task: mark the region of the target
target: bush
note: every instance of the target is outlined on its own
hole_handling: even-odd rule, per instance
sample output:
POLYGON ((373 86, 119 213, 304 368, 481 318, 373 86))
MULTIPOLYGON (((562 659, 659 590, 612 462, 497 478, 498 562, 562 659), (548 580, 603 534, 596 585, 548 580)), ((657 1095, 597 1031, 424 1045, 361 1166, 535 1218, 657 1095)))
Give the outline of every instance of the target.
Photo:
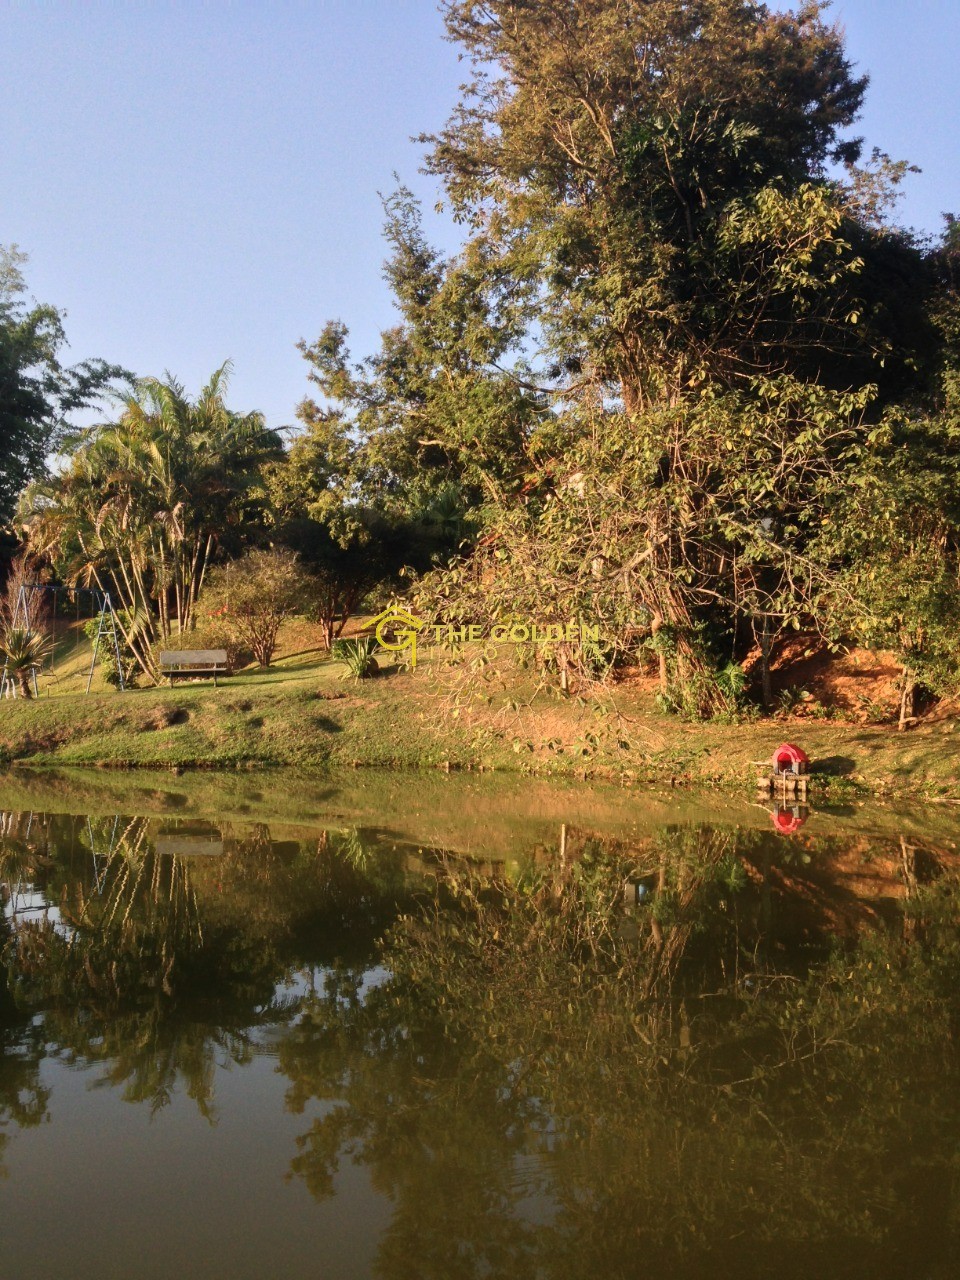
POLYGON ((227 673, 231 675, 251 663, 254 656, 250 647, 234 629, 219 618, 204 619, 195 631, 177 638, 177 644, 167 643, 162 646, 165 652, 174 648, 197 650, 224 650, 227 655, 227 673))
POLYGON ((369 637, 336 640, 332 648, 332 656, 334 660, 341 661, 347 666, 348 672, 358 679, 367 678, 376 674, 379 668, 374 655, 379 647, 375 638, 369 637))
MULTIPOLYGON (((100 639, 98 659, 105 681, 116 688, 121 687, 120 671, 122 667, 122 685, 126 688, 135 688, 142 672, 138 661, 126 641, 119 625, 116 626, 116 638, 120 656, 121 668, 118 668, 117 655, 110 630, 114 624, 103 614, 97 614, 83 623, 83 632, 94 645, 103 619, 106 630, 100 639)), ((123 620, 129 631, 134 624, 129 611, 124 611, 123 620)))
POLYGON ((213 647, 227 648, 228 657, 232 648, 238 661, 247 650, 262 668, 269 667, 276 649, 279 629, 284 619, 300 611, 303 603, 311 594, 311 581, 300 567, 295 553, 282 548, 248 551, 242 558, 211 570, 201 602, 201 629, 203 633, 214 631, 223 636, 223 642, 213 647))

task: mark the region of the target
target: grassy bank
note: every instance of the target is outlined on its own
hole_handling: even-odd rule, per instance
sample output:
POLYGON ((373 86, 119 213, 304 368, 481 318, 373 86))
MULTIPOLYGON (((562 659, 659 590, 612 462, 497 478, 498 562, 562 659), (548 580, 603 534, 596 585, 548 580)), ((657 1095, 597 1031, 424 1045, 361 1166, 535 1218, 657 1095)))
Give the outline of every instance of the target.
POLYGON ((44 696, 35 701, 5 700, 0 708, 0 759, 10 763, 131 768, 234 768, 283 766, 312 771, 334 767, 492 769, 547 776, 608 777, 627 782, 693 782, 742 788, 750 785, 760 763, 783 740, 799 741, 814 761, 814 772, 830 779, 833 795, 854 787, 882 794, 919 794, 960 799, 960 728, 955 718, 930 720, 903 736, 888 725, 873 726, 829 719, 785 718, 740 724, 689 724, 657 714, 649 689, 627 686, 567 699, 519 680, 509 685, 464 680, 462 669, 427 663, 412 673, 388 667, 376 680, 343 682, 341 667, 310 654, 284 658, 274 669, 241 673, 215 689, 209 682, 158 689, 44 696))

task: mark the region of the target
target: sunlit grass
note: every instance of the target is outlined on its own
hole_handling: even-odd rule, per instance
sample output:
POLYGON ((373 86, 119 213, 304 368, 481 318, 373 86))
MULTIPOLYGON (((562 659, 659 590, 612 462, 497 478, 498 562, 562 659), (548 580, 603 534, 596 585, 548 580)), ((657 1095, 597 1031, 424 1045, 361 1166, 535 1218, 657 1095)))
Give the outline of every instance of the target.
POLYGON ((319 649, 307 625, 298 619, 270 669, 249 667, 215 685, 207 678, 118 692, 96 671, 90 697, 84 695, 92 648, 66 631, 58 637, 56 662, 39 677, 39 700, 8 699, 0 704, 0 759, 34 764, 229 768, 361 766, 499 770, 582 780, 610 778, 632 785, 705 783, 751 794, 760 765, 785 739, 799 742, 815 762, 814 804, 846 799, 865 790, 893 793, 923 792, 945 801, 960 800, 960 774, 954 742, 959 730, 954 720, 940 718, 901 736, 889 726, 853 724, 831 719, 770 719, 734 724, 684 722, 658 712, 651 691, 631 682, 566 698, 538 681, 532 670, 505 672, 488 681, 466 675, 464 664, 451 665, 448 654, 424 647, 415 673, 379 654, 380 675, 360 681, 319 649))

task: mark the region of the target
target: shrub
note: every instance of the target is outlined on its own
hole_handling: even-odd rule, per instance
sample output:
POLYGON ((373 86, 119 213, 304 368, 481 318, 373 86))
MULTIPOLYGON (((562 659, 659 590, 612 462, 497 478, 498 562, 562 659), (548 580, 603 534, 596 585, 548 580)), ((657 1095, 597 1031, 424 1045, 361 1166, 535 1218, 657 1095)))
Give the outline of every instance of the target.
POLYGON ((194 632, 186 634, 179 638, 176 645, 166 644, 162 646, 165 651, 175 648, 191 649, 224 650, 227 656, 227 672, 232 675, 253 661, 254 655, 248 643, 238 632, 221 617, 204 618, 201 607, 201 621, 194 632))
MULTIPOLYGON (((283 548, 248 551, 242 558, 211 570, 201 604, 202 626, 217 630, 225 637, 230 637, 238 657, 246 648, 261 667, 268 668, 276 650, 279 629, 284 619, 298 612, 311 592, 310 580, 300 567, 296 554, 283 548)), ((230 653, 230 643, 216 646, 227 648, 230 653)))
POLYGON ((348 667, 348 673, 359 679, 368 678, 380 670, 374 656, 379 647, 375 638, 368 637, 336 640, 332 648, 332 656, 334 660, 342 661, 348 667))
MULTIPOLYGON (((121 684, 116 652, 111 633, 112 621, 101 612, 83 622, 83 631, 93 645, 103 622, 105 633, 101 636, 98 658, 106 683, 119 688, 121 684)), ((136 687, 141 671, 137 658, 126 642, 120 626, 116 626, 116 637, 122 666, 123 686, 127 688, 136 687)), ((129 610, 123 610, 123 620, 129 632, 135 629, 135 620, 129 610)))
POLYGON ((33 695, 30 683, 31 675, 49 658, 52 651, 52 640, 46 633, 34 632, 25 627, 8 628, 0 642, 0 656, 3 660, 8 677, 16 682, 23 697, 29 700, 33 695))

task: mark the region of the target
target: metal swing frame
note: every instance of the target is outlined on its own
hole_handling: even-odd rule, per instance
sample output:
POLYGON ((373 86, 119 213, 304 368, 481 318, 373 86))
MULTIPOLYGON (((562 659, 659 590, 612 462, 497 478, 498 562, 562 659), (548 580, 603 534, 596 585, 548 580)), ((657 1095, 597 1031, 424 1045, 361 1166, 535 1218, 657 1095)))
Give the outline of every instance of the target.
MULTIPOLYGON (((20 586, 11 626, 16 627, 21 623, 26 626, 30 616, 27 592, 54 592, 54 610, 56 610, 56 592, 68 592, 75 598, 84 595, 93 597, 98 623, 85 692, 89 695, 102 641, 112 642, 119 679, 119 691, 124 692, 125 688, 118 636, 118 627, 116 615, 109 592, 91 588, 84 588, 42 583, 27 583, 20 586)), ((8 670, 8 661, 5 659, 0 677, 0 699, 5 698, 11 689, 16 693, 15 686, 8 670)), ((37 668, 33 667, 34 690, 38 697, 37 668)))

